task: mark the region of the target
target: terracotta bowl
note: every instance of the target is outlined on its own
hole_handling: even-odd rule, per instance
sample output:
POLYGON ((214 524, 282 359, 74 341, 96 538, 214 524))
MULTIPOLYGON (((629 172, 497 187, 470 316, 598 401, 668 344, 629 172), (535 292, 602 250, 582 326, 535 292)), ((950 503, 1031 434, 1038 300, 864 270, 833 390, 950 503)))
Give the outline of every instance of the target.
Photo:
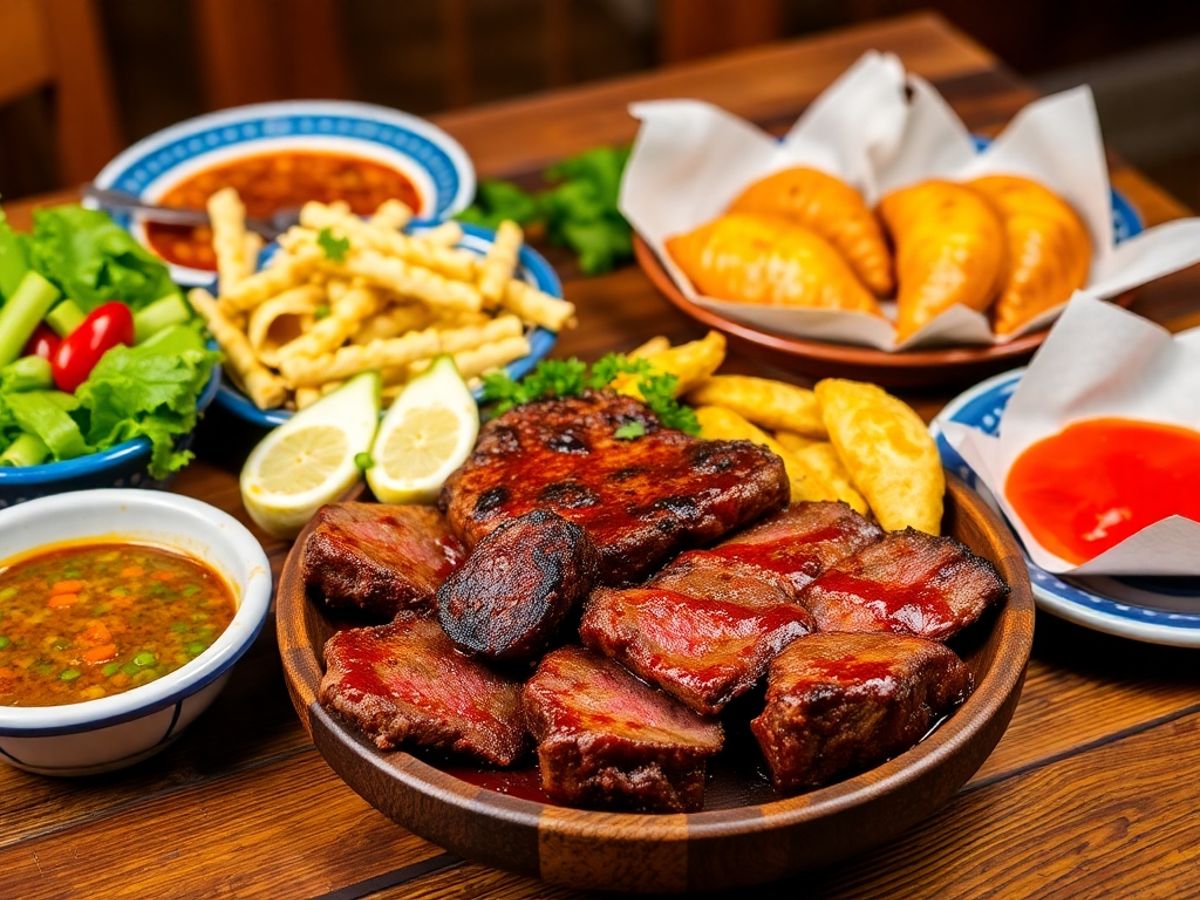
POLYGON ((337 624, 306 597, 301 570, 302 533, 285 564, 277 595, 278 638, 286 677, 296 710, 326 761, 355 791, 396 822, 456 853, 485 864, 576 887, 645 891, 713 890, 769 881, 835 861, 888 841, 942 807, 981 765, 1003 735, 1019 696, 1032 643, 1034 606, 1025 564, 1012 535, 977 494, 950 476, 944 530, 993 562, 1012 589, 1007 603, 953 643, 974 673, 977 687, 966 703, 917 746, 876 768, 820 790, 788 798, 777 796, 767 782, 749 729, 726 728, 730 745, 713 766, 704 811, 692 814, 626 814, 574 809, 543 802, 534 768, 505 774, 460 768, 445 759, 382 751, 324 711, 315 700, 323 669, 322 646, 337 624))
MULTIPOLYGON (((640 236, 634 235, 634 251, 639 265, 661 294, 680 311, 708 327, 723 332, 737 348, 761 359, 765 352, 772 363, 784 369, 815 378, 840 377, 871 381, 888 387, 905 388, 941 387, 976 382, 988 376, 1020 365, 1034 353, 1049 333, 1049 329, 1026 334, 1004 345, 951 347, 888 352, 872 348, 797 337, 764 330, 732 319, 692 302, 680 291, 651 247, 640 236)), ((1132 304, 1135 292, 1129 291, 1111 301, 1125 308, 1132 304)))

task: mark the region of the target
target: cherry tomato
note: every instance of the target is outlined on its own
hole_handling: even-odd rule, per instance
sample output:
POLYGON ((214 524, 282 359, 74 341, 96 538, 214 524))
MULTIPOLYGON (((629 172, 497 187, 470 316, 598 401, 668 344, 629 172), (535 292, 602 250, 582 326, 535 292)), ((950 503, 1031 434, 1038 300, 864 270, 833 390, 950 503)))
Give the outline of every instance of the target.
POLYGON ((42 322, 36 329, 25 346, 22 355, 24 356, 35 355, 52 361, 61 341, 57 334, 46 324, 42 322))
POLYGON ((118 344, 132 344, 134 333, 133 317, 129 309, 124 303, 113 301, 104 304, 91 312, 80 326, 63 340, 52 358, 52 372, 55 383, 60 390, 70 393, 86 380, 92 370, 106 352, 118 344))

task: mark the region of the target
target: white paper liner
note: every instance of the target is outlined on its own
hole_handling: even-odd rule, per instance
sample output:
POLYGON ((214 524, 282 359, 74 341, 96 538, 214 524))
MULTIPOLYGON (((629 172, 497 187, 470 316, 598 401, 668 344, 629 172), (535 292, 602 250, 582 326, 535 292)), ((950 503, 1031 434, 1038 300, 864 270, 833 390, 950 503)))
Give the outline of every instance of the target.
MULTIPOLYGON (((1110 189, 1100 128, 1090 88, 1079 87, 1037 100, 1025 107, 982 153, 976 151, 970 132, 935 89, 918 76, 907 75, 896 56, 869 51, 820 95, 781 141, 717 107, 695 100, 653 101, 631 105, 631 113, 642 121, 622 185, 620 209, 660 258, 684 296, 723 315, 760 328, 794 336, 898 350, 918 346, 995 344, 1044 327, 1060 314, 1065 304, 1043 314, 1009 337, 992 334, 986 315, 961 307, 948 310, 900 344, 889 321, 861 313, 776 307, 723 301, 699 295, 665 250, 665 239, 697 227, 721 214, 744 187, 772 172, 795 165, 809 165, 839 177, 861 191, 870 205, 890 190, 928 178, 967 179, 993 173, 1022 174, 1053 189, 1078 211, 1093 238, 1093 264, 1085 293, 1105 299, 1200 260, 1200 218, 1162 224, 1114 247, 1110 189)), ((883 303, 886 314, 894 316, 894 303, 883 303)))
POLYGON ((1111 416, 1200 428, 1200 328, 1173 336, 1158 325, 1092 297, 1076 293, 1022 377, 1003 414, 998 437, 956 422, 943 425, 945 437, 987 486, 1021 538, 1034 563, 1050 573, 1073 574, 1200 576, 1200 523, 1177 515, 1154 523, 1078 567, 1056 555, 1037 541, 1007 500, 1003 489, 1012 464, 1027 447, 1076 421, 1111 416))

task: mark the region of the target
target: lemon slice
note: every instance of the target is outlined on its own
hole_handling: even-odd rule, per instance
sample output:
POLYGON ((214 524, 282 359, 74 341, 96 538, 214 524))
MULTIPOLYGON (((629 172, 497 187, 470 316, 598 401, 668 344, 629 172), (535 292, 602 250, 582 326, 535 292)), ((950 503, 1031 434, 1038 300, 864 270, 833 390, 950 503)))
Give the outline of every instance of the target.
POLYGON ((354 484, 362 474, 355 457, 369 449, 380 419, 380 378, 376 372, 361 373, 269 433, 251 452, 241 472, 240 487, 243 504, 254 522, 275 537, 294 537, 323 504, 334 501, 354 484))
POLYGON ((474 446, 479 426, 478 407, 450 356, 440 356, 426 372, 408 384, 384 417, 371 450, 373 463, 366 473, 368 483, 377 499, 389 503, 425 503, 434 500, 449 475, 464 462, 474 446))

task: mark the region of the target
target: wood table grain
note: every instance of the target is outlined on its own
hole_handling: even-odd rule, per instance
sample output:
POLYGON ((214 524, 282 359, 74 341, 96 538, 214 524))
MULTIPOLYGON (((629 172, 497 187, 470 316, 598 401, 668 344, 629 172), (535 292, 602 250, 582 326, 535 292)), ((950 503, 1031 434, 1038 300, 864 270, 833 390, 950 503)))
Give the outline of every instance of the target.
MULTIPOLYGON (((573 898, 578 893, 465 862, 386 820, 337 779, 315 751, 291 710, 281 676, 272 627, 268 627, 211 709, 163 754, 126 772, 80 780, 52 780, 0 766, 0 897, 204 895, 573 898)), ((1041 615, 1028 679, 1011 727, 981 771, 939 815, 888 848, 778 886, 780 893, 845 897, 938 896, 1200 895, 1200 655, 1113 639, 1041 615)), ((656 72, 443 116, 439 120, 471 153, 482 176, 529 177, 551 161, 603 142, 627 142, 636 129, 625 108, 630 101, 658 97, 707 98, 778 132, 831 80, 868 48, 892 51, 941 90, 972 129, 1001 127, 1035 93, 989 53, 936 17, 917 15, 656 72)), ((562 338, 556 353, 593 358, 610 349, 628 349, 655 333, 688 340, 699 329, 661 299, 634 267, 586 280, 555 254, 583 325, 562 338)), ((232 424, 214 416, 201 425, 201 457, 176 480, 175 490, 206 500, 244 520, 235 477, 244 445, 232 424)), ((1174 329, 1200 324, 1200 270, 1193 269, 1144 288, 1134 309, 1174 329)), ((1132 199, 1149 225, 1185 214, 1183 207, 1138 173, 1114 160, 1113 182, 1132 199)), ((11 220, 23 228, 34 205, 73 197, 73 193, 6 205, 11 220)), ((928 418, 954 391, 908 397, 928 418)), ((264 545, 278 567, 288 546, 264 537, 264 545)), ((731 364, 752 372, 755 360, 733 357, 731 364)))

